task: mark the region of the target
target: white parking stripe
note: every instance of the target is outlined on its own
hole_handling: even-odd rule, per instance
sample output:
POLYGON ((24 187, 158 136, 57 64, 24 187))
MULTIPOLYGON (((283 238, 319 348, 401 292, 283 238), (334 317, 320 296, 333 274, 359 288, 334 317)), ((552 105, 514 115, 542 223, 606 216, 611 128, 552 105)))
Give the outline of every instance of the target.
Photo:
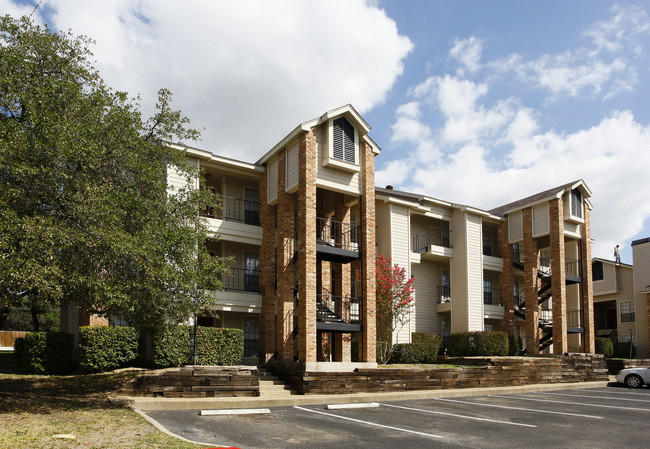
POLYGON ((426 413, 449 416, 466 419, 480 421, 490 422, 502 424, 519 426, 536 428, 537 426, 535 425, 519 423, 508 422, 490 419, 468 416, 430 410, 407 407, 381 403, 380 405, 383 406, 396 408, 426 413))
POLYGON ((623 407, 614 406, 608 405, 604 405, 583 403, 573 402, 557 401, 541 399, 537 399, 524 397, 517 397, 501 395, 490 395, 490 397, 495 397, 511 399, 520 400, 535 401, 542 402, 546 402, 558 404, 574 405, 587 406, 605 408, 619 409, 626 410, 645 411, 650 412, 650 409, 643 408, 623 407))
POLYGON ((480 406, 487 407, 499 408, 524 411, 528 411, 538 413, 542 413, 563 415, 599 419, 603 418, 600 416, 579 414, 535 409, 524 408, 520 407, 515 407, 492 404, 487 404, 475 402, 470 402, 450 399, 438 398, 437 397, 436 401, 441 401, 480 406))
POLYGON ((366 425, 384 428, 403 432, 410 433, 422 436, 434 438, 443 438, 442 436, 415 431, 396 427, 379 424, 338 415, 332 414, 310 409, 305 408, 298 406, 294 406, 294 408, 305 411, 318 414, 340 419, 345 420, 361 423, 366 425))
POLYGON ((624 391, 618 390, 610 391, 596 390, 585 389, 580 391, 588 391, 604 393, 609 394, 622 394, 626 395, 643 396, 650 397, 649 393, 644 392, 644 390, 638 390, 634 392, 630 391, 624 391))
POLYGON ((621 401, 628 401, 641 402, 650 403, 650 400, 635 399, 619 398, 615 398, 603 396, 592 396, 572 394, 559 393, 543 392, 538 393, 540 394, 560 396, 577 397, 586 398, 601 399, 621 401))

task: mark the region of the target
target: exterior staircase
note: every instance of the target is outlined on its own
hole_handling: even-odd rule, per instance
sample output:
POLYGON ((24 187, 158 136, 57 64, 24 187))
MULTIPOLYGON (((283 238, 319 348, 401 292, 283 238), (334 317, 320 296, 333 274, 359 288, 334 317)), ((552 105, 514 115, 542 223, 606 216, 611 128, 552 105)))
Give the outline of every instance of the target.
POLYGON ((258 367, 259 387, 260 398, 281 398, 290 397, 297 394, 297 392, 291 389, 289 385, 288 385, 263 367, 258 367))

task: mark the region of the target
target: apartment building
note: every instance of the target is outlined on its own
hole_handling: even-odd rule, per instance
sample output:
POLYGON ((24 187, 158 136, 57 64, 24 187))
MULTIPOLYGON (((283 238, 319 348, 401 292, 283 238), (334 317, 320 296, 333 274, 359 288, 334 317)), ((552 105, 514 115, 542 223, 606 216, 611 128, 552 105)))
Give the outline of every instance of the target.
MULTIPOLYGON (((375 255, 389 256, 415 278, 415 299, 408 324, 394 334, 394 341, 408 342, 413 331, 434 332, 445 337, 460 331, 501 330, 525 337, 527 353, 576 351, 594 352, 589 216, 591 192, 581 179, 492 210, 486 210, 374 185, 374 159, 381 151, 368 135, 370 127, 350 104, 299 125, 254 163, 228 159, 200 149, 183 147, 189 160, 203 170, 206 186, 222 198, 221 208, 203 211, 213 238, 207 244, 212 254, 232 257, 232 267, 224 279, 224 291, 214 292, 220 302, 215 311, 207 311, 198 318, 201 325, 243 328, 246 356, 261 363, 296 364, 307 370, 343 370, 375 365, 376 320, 375 315, 375 255)), ((185 182, 170 172, 169 185, 185 182)))
POLYGON ((650 334, 649 330, 650 318, 650 237, 633 241, 631 245, 633 252, 633 265, 597 258, 592 261, 595 327, 596 335, 610 338, 615 342, 619 341, 624 342, 632 341, 637 350, 637 357, 646 359, 650 354, 650 334))

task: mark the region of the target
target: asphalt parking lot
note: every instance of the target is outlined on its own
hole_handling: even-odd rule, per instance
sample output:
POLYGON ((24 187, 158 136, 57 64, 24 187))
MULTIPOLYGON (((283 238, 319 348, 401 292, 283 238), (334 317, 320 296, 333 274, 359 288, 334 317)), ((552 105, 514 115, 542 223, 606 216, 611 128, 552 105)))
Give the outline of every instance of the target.
POLYGON ((193 441, 245 449, 264 448, 375 448, 379 449, 449 447, 492 448, 516 447, 591 448, 647 448, 650 444, 650 389, 646 387, 636 390, 611 386, 606 388, 572 389, 532 393, 382 402, 370 407, 330 410, 324 405, 315 405, 271 408, 269 414, 210 416, 200 416, 197 410, 169 411, 150 411, 146 414, 175 434, 193 441))

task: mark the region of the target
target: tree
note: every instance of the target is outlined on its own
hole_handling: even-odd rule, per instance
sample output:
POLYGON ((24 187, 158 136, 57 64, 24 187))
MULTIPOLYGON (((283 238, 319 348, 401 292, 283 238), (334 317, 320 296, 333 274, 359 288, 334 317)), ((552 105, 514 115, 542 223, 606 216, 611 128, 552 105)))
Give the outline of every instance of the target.
POLYGON ((406 270, 397 264, 393 265, 390 258, 379 255, 376 260, 376 303, 377 325, 377 339, 380 343, 377 356, 380 363, 386 363, 390 358, 395 347, 393 340, 394 333, 400 331, 410 320, 410 308, 413 300, 414 286, 413 288, 414 276, 406 280, 406 270))
POLYGON ((213 307, 215 299, 205 290, 220 289, 224 264, 220 259, 209 256, 205 247, 207 228, 199 213, 207 205, 215 205, 216 199, 205 190, 198 188, 199 171, 187 162, 183 153, 165 142, 197 139, 200 132, 187 128, 189 120, 171 108, 171 93, 164 89, 159 91, 155 116, 143 120, 137 100, 107 87, 91 64, 90 39, 67 32, 52 33, 47 26, 36 25, 27 16, 16 20, 7 15, 0 20, 0 295, 6 303, 24 292, 44 304, 63 305, 69 303, 106 316, 118 316, 139 327, 150 328, 160 323, 186 321, 193 313, 213 307), (167 170, 174 170, 187 180, 187 187, 168 192, 167 170))

